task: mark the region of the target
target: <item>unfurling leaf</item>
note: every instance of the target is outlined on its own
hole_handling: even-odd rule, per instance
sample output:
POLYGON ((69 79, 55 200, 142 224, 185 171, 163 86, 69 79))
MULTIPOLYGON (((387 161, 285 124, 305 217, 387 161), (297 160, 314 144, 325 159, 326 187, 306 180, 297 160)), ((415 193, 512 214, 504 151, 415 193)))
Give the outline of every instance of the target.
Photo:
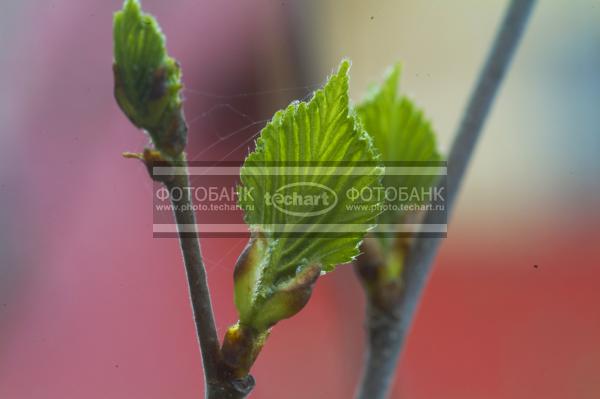
POLYGON ((269 241, 263 237, 253 237, 237 262, 234 274, 235 290, 235 303, 239 313, 241 325, 252 325, 257 331, 266 331, 278 321, 292 316, 302 309, 309 299, 314 285, 321 272, 321 268, 318 264, 314 264, 299 268, 295 275, 281 281, 276 285, 270 287, 269 292, 265 294, 257 302, 257 289, 262 285, 261 278, 265 263, 270 260, 269 241))
MULTIPOLYGON (((336 265, 351 261, 359 252, 358 247, 365 233, 374 226, 374 221, 380 210, 375 195, 365 200, 349 198, 349 193, 379 187, 382 168, 378 166, 378 157, 368 136, 356 121, 349 109, 348 98, 348 79, 349 61, 343 61, 337 73, 332 75, 323 89, 317 91, 308 103, 296 102, 276 114, 263 130, 257 142, 255 151, 248 156, 241 171, 242 188, 252 191, 252 196, 240 196, 240 206, 245 212, 245 220, 258 239, 254 241, 258 254, 253 257, 252 281, 244 281, 246 304, 239 307, 241 315, 248 315, 248 319, 241 322, 256 322, 267 328, 287 313, 277 309, 271 300, 281 292, 304 292, 297 286, 305 283, 307 270, 331 271, 336 265), (272 318, 266 317, 267 308, 274 313, 272 318), (290 200, 276 203, 282 197, 290 200)), ((282 295, 278 302, 303 303, 290 298, 298 294, 282 295)))
POLYGON ((352 261, 359 253, 359 246, 366 232, 375 226, 375 220, 380 211, 378 196, 368 194, 381 187, 382 168, 371 140, 350 110, 348 100, 348 71, 351 63, 343 60, 338 71, 331 76, 323 89, 316 91, 309 102, 295 102, 276 114, 261 132, 254 151, 247 158, 241 171, 241 184, 238 201, 245 214, 245 220, 252 232, 253 237, 238 261, 235 272, 235 302, 241 319, 225 337, 224 348, 238 364, 233 369, 248 369, 248 358, 242 361, 231 353, 254 353, 248 349, 233 351, 236 345, 232 340, 240 335, 262 337, 265 332, 278 321, 292 316, 302 309, 309 299, 315 282, 321 273, 333 270, 336 265, 352 261), (253 195, 240 195, 249 191, 253 195))
POLYGON ((176 158, 184 151, 187 139, 187 127, 183 115, 180 91, 182 87, 180 66, 174 59, 168 56, 165 46, 165 38, 156 20, 151 16, 143 13, 138 0, 126 0, 122 10, 114 14, 113 29, 114 62, 113 66, 114 80, 114 93, 119 106, 134 125, 148 132, 156 148, 167 157, 176 158))
MULTIPOLYGON (((388 71, 382 84, 371 89, 367 96, 357 107, 357 114, 364 127, 373 138, 375 145, 379 150, 385 164, 391 164, 395 162, 412 163, 416 165, 436 164, 443 160, 438 150, 434 131, 420 109, 407 97, 398 95, 398 86, 401 66, 397 65, 388 71)), ((378 241, 372 237, 365 239, 362 249, 364 251, 355 263, 357 272, 368 294, 371 303, 381 308, 392 308, 399 299, 403 288, 402 276, 405 257, 410 244, 410 239, 385 231, 383 227, 387 224, 406 222, 406 214, 400 211, 400 207, 387 206, 389 208, 378 217, 379 225, 377 232, 383 233, 378 241)), ((437 182, 435 174, 400 174, 386 173, 383 179, 383 187, 397 190, 401 188, 410 193, 414 189, 428 189, 437 182)), ((402 205, 423 204, 423 198, 410 197, 402 205)))
MULTIPOLYGON (((443 160, 437 147, 435 134, 430 123, 419 108, 407 96, 399 96, 398 87, 401 68, 396 65, 387 72, 384 82, 379 86, 372 87, 367 96, 356 108, 359 118, 365 129, 372 137, 376 147, 380 151, 383 162, 438 162, 443 160)), ((434 182, 435 176, 429 175, 400 175, 386 174, 383 180, 384 187, 405 187, 409 193, 412 188, 428 187, 434 182)), ((379 223, 397 223, 402 214, 398 211, 392 210, 382 213, 379 219, 379 223)), ((412 201, 406 201, 406 205, 412 201)))

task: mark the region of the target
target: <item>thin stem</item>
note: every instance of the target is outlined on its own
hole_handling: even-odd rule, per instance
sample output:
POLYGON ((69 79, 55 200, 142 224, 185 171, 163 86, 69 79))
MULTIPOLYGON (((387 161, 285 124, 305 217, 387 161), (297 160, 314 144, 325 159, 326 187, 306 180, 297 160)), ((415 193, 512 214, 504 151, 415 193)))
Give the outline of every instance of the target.
MULTIPOLYGON (((171 195, 171 200, 178 229, 178 235, 188 281, 188 287, 194 318, 198 342, 201 351, 205 380, 205 399, 244 399, 254 389, 255 381, 251 375, 247 375, 242 378, 237 378, 231 374, 223 362, 212 308, 210 295, 205 268, 202 259, 200 247, 197 235, 196 222, 189 191, 189 178, 189 174, 174 176, 170 179, 158 179, 152 176, 152 160, 146 159, 140 154, 123 153, 125 157, 143 159, 153 179, 164 183, 173 194, 173 189, 177 189, 178 196, 171 195)), ((164 162, 161 157, 160 161, 164 162)))
POLYGON ((189 184, 189 175, 176 176, 173 181, 164 182, 170 189, 179 188, 182 194, 180 198, 176 196, 171 196, 175 217, 178 225, 179 239, 187 276, 190 296, 198 339, 203 361, 205 380, 205 396, 209 399, 243 399, 250 393, 254 386, 254 379, 249 375, 241 379, 237 379, 229 374, 222 361, 221 352, 214 319, 207 279, 197 235, 196 222, 189 191, 185 189, 189 184), (184 230, 182 226, 188 226, 184 230))
POLYGON ((180 245, 185 265, 191 302, 199 344, 201 350, 207 386, 219 380, 220 348, 212 308, 208 284, 198 239, 195 233, 196 220, 188 190, 184 189, 188 185, 189 179, 186 174, 185 176, 177 176, 173 182, 167 184, 169 189, 180 188, 182 194, 180 199, 174 200, 175 196, 171 196, 174 209, 174 213, 178 226, 180 245), (181 227, 185 225, 189 227, 193 226, 194 232, 185 232, 181 227))
MULTIPOLYGON (((368 317, 369 348, 364 373, 357 397, 361 399, 380 399, 385 398, 389 390, 397 361, 413 319, 431 270, 434 258, 441 242, 441 238, 423 238, 415 240, 406 258, 403 280, 404 290, 397 306, 386 314, 372 312, 368 317), (395 319, 393 327, 389 323, 395 319), (387 328, 390 332, 384 333, 387 328)), ((439 185, 446 188, 446 207, 449 217, 474 149, 501 83, 507 71, 533 8, 535 0, 512 0, 470 99, 452 146, 448 159, 448 175, 442 178, 439 185)), ((423 224, 435 222, 436 217, 435 212, 430 212, 425 215, 423 224)), ((368 312, 373 308, 369 306, 368 312)))

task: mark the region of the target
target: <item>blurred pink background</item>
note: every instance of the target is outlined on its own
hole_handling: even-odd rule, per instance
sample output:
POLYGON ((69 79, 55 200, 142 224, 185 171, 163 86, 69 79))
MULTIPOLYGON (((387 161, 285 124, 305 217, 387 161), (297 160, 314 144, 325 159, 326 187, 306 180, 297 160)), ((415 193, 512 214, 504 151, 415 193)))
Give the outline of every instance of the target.
MULTIPOLYGON (((112 13, 121 6, 121 1, 5 0, 0 5, 0 149, 0 399, 110 398, 181 399, 201 397, 204 383, 177 240, 152 238, 152 185, 142 165, 122 158, 120 152, 141 150, 147 139, 124 118, 112 97, 112 13)), ((579 0, 567 2, 541 1, 487 126, 398 370, 392 398, 600 398, 600 248, 599 126, 600 86, 600 2, 579 0)), ((190 123, 190 159, 242 159, 265 120, 291 100, 306 97, 346 55, 353 59, 353 100, 396 59, 405 62, 403 86, 428 111, 446 148, 505 5, 504 1, 396 1, 368 2, 332 0, 322 1, 145 0, 144 8, 157 16, 168 38, 168 49, 183 65, 187 116, 190 123)), ((319 280, 311 302, 299 315, 276 326, 252 372, 258 381, 253 398, 351 398, 359 373, 363 347, 363 296, 350 267, 345 266, 319 280)), ((232 296, 232 266, 244 245, 243 239, 202 239, 220 336, 237 319, 232 296)))

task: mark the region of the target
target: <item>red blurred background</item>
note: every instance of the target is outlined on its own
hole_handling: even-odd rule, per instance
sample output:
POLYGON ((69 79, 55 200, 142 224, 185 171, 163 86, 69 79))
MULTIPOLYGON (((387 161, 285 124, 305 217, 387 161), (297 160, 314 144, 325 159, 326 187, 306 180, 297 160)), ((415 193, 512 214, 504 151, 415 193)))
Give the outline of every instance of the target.
MULTIPOLYGON (((0 199, 0 399, 109 398, 181 399, 201 397, 203 386, 201 367, 177 240, 152 238, 152 185, 142 165, 120 157, 122 151, 139 151, 147 141, 123 116, 112 98, 111 14, 122 5, 120 1, 5 1, 0 6, 0 127, 0 199)), ((594 1, 575 1, 570 7, 549 1, 540 6, 487 128, 398 369, 393 398, 600 398, 600 289, 598 138, 600 6, 594 1)), ((169 51, 182 63, 186 88, 186 111, 190 125, 190 159, 243 159, 266 118, 292 100, 308 96, 344 54, 353 58, 353 92, 359 93, 393 60, 404 59, 407 73, 403 81, 439 126, 442 146, 446 147, 505 2, 434 2, 426 6, 409 1, 371 5, 355 1, 171 1, 146 0, 143 6, 158 17, 167 35, 169 51), (390 42, 382 39, 397 27, 400 36, 390 42)), ((299 315, 276 326, 252 372, 258 381, 253 398, 351 398, 359 374, 363 347, 363 295, 350 267, 345 266, 319 280, 313 298, 299 315)), ((220 336, 237 319, 232 296, 232 266, 245 243, 240 239, 202 239, 220 336)))

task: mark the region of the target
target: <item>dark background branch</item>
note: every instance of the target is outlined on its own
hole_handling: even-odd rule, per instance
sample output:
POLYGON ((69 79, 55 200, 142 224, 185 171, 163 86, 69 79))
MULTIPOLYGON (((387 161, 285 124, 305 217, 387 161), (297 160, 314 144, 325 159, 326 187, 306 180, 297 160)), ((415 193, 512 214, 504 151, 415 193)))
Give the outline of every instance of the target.
MULTIPOLYGON (((368 306, 368 349, 365 369, 357 397, 361 399, 378 399, 385 398, 390 388, 398 357, 410 328, 424 288, 429 277, 433 262, 441 242, 441 238, 422 238, 415 240, 406 258, 404 276, 404 291, 397 307, 386 312, 374 312, 372 306, 368 306)), ((450 216, 469 162, 500 85, 507 71, 533 8, 535 0, 512 0, 495 40, 468 104, 448 157, 448 174, 441 179, 439 185, 446 188, 446 210, 450 216)), ((434 223, 435 212, 426 214, 423 223, 434 223)))

